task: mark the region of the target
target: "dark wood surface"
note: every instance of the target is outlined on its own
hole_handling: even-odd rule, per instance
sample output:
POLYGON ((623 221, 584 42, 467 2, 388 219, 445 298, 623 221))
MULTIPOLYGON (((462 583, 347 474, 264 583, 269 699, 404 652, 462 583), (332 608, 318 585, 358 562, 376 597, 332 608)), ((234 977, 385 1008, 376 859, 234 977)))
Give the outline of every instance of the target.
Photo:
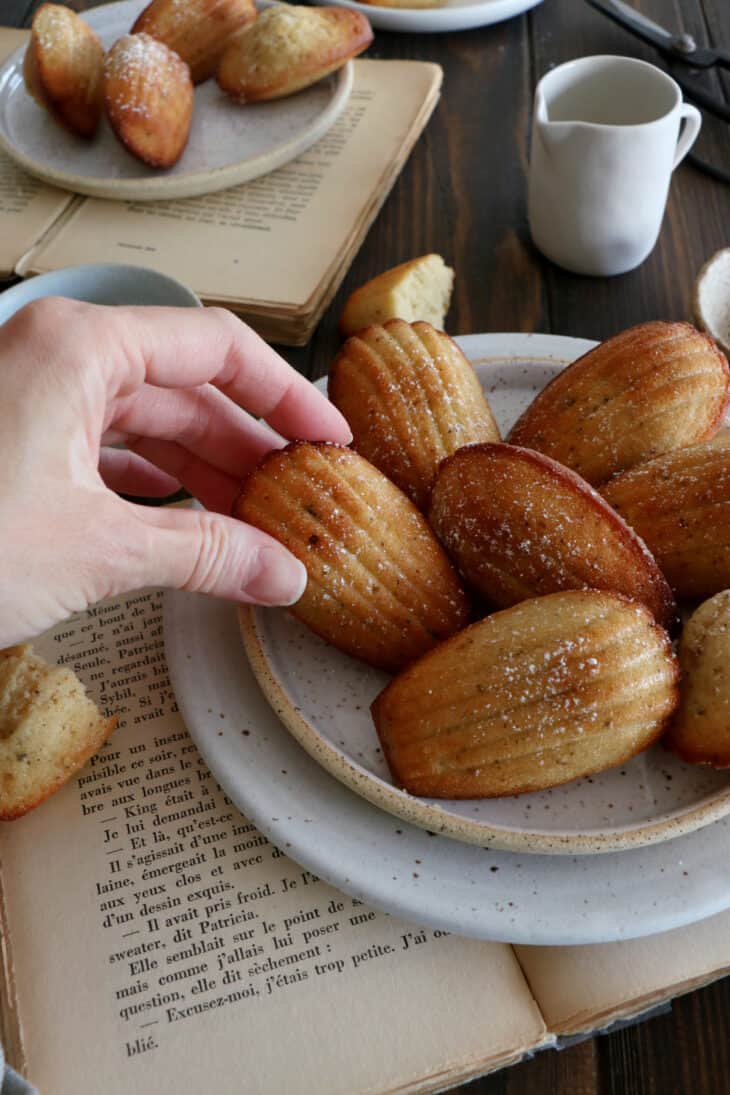
MULTIPOLYGON (((601 339, 635 323, 655 318, 691 318, 692 281, 706 257, 730 242, 730 189, 684 163, 675 174, 662 232, 655 251, 638 270, 615 279, 592 279, 569 275, 544 260, 531 246, 526 224, 525 183, 532 92, 537 79, 553 66, 576 56, 603 53, 626 54, 657 62, 657 55, 578 0, 546 0, 530 12, 503 24, 454 34, 404 35, 378 32, 369 56, 431 60, 443 65, 445 78, 441 103, 355 260, 330 311, 307 348, 282 351, 291 362, 312 378, 325 374, 338 344, 335 322, 346 293, 386 267, 427 251, 438 251, 457 269, 456 288, 447 325, 450 333, 493 331, 539 331, 601 339)), ((470 1095, 722 1095, 730 1094, 730 981, 722 981, 676 1001, 668 1013, 616 1033, 588 1040, 558 1053, 546 1052, 529 1061, 458 1089, 470 1095)), ((730 46, 730 0, 637 0, 636 6, 660 22, 692 33, 700 43, 730 46)), ((730 169, 730 127, 707 123, 701 141, 701 153, 730 169)), ((25 0, 0 0, 0 22, 27 26, 36 3, 25 0)), ((730 78, 711 73, 702 79, 730 100, 730 78)), ((92 6, 93 0, 74 0, 76 9, 92 6)))

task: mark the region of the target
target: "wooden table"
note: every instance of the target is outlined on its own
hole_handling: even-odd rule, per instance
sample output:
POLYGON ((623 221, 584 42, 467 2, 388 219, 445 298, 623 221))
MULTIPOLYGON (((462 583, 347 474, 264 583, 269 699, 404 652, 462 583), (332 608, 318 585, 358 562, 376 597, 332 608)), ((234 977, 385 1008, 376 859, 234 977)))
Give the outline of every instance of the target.
MULTIPOLYGON (((693 278, 704 260, 717 249, 730 244, 730 189, 685 164, 677 170, 661 235, 655 251, 640 269, 617 279, 601 280, 569 275, 548 263, 531 246, 526 224, 525 179, 532 92, 537 79, 552 66, 577 56, 603 53, 628 54, 656 62, 656 54, 578 0, 549 0, 523 16, 493 27, 447 35, 377 34, 370 57, 427 59, 443 65, 445 77, 442 101, 357 257, 329 313, 306 349, 284 351, 288 359, 312 379, 325 373, 337 347, 336 318, 347 292, 384 268, 427 251, 439 251, 457 271, 455 294, 447 325, 450 332, 537 331, 600 339, 643 320, 689 318, 693 278)), ((669 1013, 613 1034, 589 1040, 559 1053, 543 1052, 533 1060, 458 1089, 471 1095, 720 1095, 730 1092, 730 980, 677 1000, 669 1013)), ((726 0, 637 0, 636 6, 662 23, 692 33, 699 42, 730 46, 730 3, 726 0)), ((710 124, 702 139, 703 151, 730 167, 730 127, 710 124)), ((38 0, 1 0, 0 14, 4 23, 27 26, 38 0)), ((708 85, 721 90, 722 81, 710 74, 708 85)), ((75 0, 77 10, 99 0, 75 0)), ((723 89, 730 102, 730 78, 723 89)))

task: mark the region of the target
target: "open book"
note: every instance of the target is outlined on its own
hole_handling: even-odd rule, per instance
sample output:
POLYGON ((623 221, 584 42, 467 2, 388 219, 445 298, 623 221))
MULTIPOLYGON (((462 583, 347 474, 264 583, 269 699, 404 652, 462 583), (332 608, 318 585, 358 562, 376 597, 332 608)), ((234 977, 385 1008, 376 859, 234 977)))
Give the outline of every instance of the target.
MULTIPOLYGON (((99 262, 138 263, 182 280, 208 304, 221 304, 238 313, 268 340, 295 345, 305 344, 337 290, 365 236, 437 103, 442 79, 441 67, 428 62, 356 60, 353 90, 346 109, 330 131, 306 153, 271 174, 222 192, 192 199, 140 203, 81 198, 32 180, 0 152, 0 276, 37 274, 80 263, 99 262)), ((26 32, 0 28, 0 60, 24 42, 26 32)))
POLYGON ((72 782, 36 811, 0 830, 2 897, 2 1036, 10 1062, 53 1095, 169 1095, 183 1091, 275 1095, 372 1095, 438 1091, 557 1043, 561 1035, 597 1029, 716 978, 730 967, 730 913, 650 939, 584 947, 521 947, 475 941, 401 922, 338 892, 298 866, 267 841, 225 798, 185 730, 171 690, 164 655, 160 592, 147 590, 104 603, 54 628, 34 645, 44 657, 73 667, 102 708, 119 714, 119 726, 99 755, 72 782))

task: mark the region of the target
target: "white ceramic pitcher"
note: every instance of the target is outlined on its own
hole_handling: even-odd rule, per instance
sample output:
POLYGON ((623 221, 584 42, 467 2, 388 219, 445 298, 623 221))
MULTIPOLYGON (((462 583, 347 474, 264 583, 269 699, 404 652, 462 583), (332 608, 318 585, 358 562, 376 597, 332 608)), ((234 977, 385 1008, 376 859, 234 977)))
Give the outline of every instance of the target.
POLYGON ((546 75, 536 87, 529 176, 528 215, 534 244, 556 264, 578 273, 603 276, 623 273, 639 265, 653 249, 660 230, 672 172, 696 140, 702 120, 696 108, 683 102, 679 86, 663 71, 641 60, 611 56, 593 56, 567 62, 546 75))

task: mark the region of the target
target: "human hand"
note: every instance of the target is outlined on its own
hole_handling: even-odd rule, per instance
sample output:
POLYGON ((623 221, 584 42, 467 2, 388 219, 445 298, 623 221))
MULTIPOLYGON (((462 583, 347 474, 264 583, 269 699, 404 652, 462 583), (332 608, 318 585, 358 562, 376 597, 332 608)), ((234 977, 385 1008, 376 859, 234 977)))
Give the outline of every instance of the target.
POLYGON ((105 597, 149 585, 212 593, 241 603, 292 604, 304 590, 307 575, 301 563, 268 535, 228 516, 242 477, 269 450, 294 437, 348 443, 352 436, 344 419, 324 397, 231 313, 219 309, 112 308, 49 297, 22 308, 0 330, 0 647, 24 640, 105 597), (205 505, 206 511, 138 506, 116 496, 114 489, 131 495, 166 496, 182 485, 205 505), (127 450, 107 447, 123 440, 127 450))

